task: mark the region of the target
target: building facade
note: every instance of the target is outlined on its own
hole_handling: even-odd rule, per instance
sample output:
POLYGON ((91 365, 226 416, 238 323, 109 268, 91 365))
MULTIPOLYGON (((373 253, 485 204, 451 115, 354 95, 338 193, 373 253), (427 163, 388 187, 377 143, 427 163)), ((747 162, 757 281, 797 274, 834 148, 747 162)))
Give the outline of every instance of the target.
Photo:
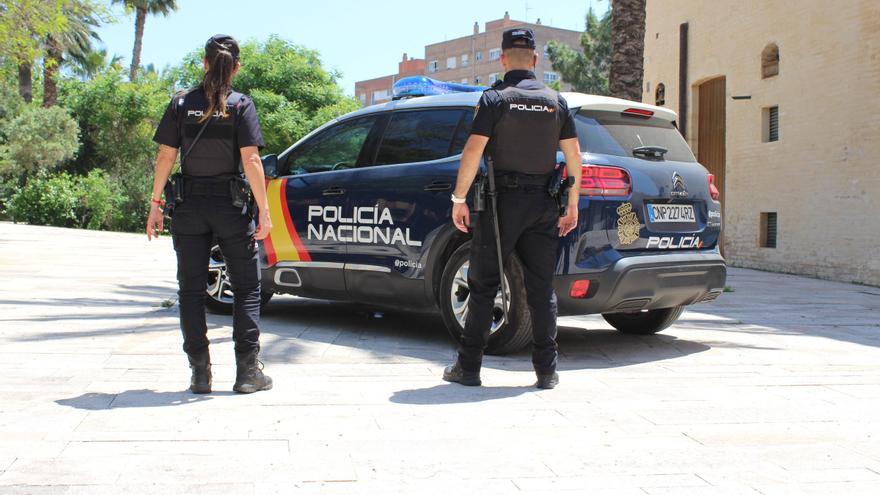
POLYGON ((701 162, 715 174, 722 197, 724 216, 724 255, 732 265, 801 274, 843 281, 880 285, 880 104, 880 3, 875 0, 828 1, 774 2, 732 0, 668 0, 647 2, 643 102, 663 105, 679 112, 679 126, 701 162))
MULTIPOLYGON (((462 37, 425 46, 425 59, 406 59, 406 53, 397 74, 358 82, 355 86, 355 95, 365 106, 390 100, 392 84, 401 78, 416 75, 423 75, 443 81, 477 85, 491 85, 495 80, 503 77, 503 69, 500 61, 502 32, 513 27, 526 27, 534 29, 538 54, 537 77, 547 84, 560 80, 559 74, 553 71, 545 49, 550 40, 558 41, 580 51, 581 32, 545 26, 538 19, 535 24, 512 20, 506 12, 502 19, 487 22, 482 33, 478 23, 474 23, 472 35, 462 37)), ((571 87, 562 81, 561 88, 566 91, 571 87)))
POLYGON ((424 59, 415 59, 404 53, 402 59, 399 63, 398 73, 382 77, 357 82, 355 86, 355 95, 360 100, 362 105, 367 106, 388 101, 392 98, 391 89, 394 83, 401 78, 417 75, 424 75, 426 66, 424 59))

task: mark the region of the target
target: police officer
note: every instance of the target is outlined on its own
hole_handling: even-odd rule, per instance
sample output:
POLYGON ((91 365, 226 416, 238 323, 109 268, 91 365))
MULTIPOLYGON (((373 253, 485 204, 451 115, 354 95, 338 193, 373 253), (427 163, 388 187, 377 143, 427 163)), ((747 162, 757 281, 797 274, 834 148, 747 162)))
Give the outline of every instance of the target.
POLYGON ((444 370, 444 380, 470 386, 479 386, 482 357, 488 339, 495 299, 501 283, 491 211, 477 214, 473 225, 465 199, 483 155, 493 162, 497 191, 497 209, 502 257, 505 261, 515 251, 523 265, 527 299, 533 323, 533 364, 538 378, 536 387, 553 388, 558 384, 556 334, 556 299, 552 284, 558 255, 559 237, 567 235, 577 224, 578 187, 572 187, 568 195, 567 215, 560 218, 558 205, 548 192, 548 185, 556 165, 556 150, 561 149, 565 153, 568 175, 580 184, 581 156, 573 118, 563 97, 536 80, 534 71, 537 61, 534 34, 530 29, 516 28, 503 32, 501 63, 505 71, 504 79, 483 93, 473 123, 471 133, 463 152, 456 187, 452 196, 454 224, 463 232, 473 232, 468 279, 470 294, 467 318, 455 363, 444 370))
POLYGON ((226 35, 215 35, 206 42, 203 64, 205 72, 201 84, 193 89, 174 96, 158 126, 154 139, 160 146, 157 159, 150 211, 146 229, 149 238, 156 237, 163 228, 162 194, 180 148, 183 201, 174 207, 171 231, 178 262, 180 321, 184 341, 183 348, 188 356, 192 373, 190 390, 194 393, 210 393, 212 384, 211 363, 208 346, 205 305, 209 257, 215 238, 218 242, 225 259, 234 297, 233 332, 237 370, 234 392, 249 393, 272 388, 272 379, 262 373, 262 365, 258 360, 259 349, 260 275, 256 241, 266 238, 271 228, 263 171, 259 151, 264 144, 254 104, 249 97, 231 90, 231 81, 240 68, 239 47, 235 39, 226 35), (241 168, 247 177, 259 214, 258 228, 248 208, 233 205, 233 186, 241 184, 241 168))

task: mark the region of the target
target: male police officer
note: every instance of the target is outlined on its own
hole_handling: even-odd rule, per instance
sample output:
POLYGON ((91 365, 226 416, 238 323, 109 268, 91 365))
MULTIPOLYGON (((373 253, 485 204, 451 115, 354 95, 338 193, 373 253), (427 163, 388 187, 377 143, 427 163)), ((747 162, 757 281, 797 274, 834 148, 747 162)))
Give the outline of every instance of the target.
POLYGON ((534 69, 537 61, 534 36, 530 29, 516 28, 503 32, 501 62, 506 72, 505 77, 482 95, 469 139, 464 149, 455 190, 453 194, 453 220, 457 228, 467 233, 470 226, 473 234, 468 279, 470 298, 466 322, 455 364, 444 369, 444 380, 470 386, 479 386, 482 357, 488 339, 494 303, 500 283, 499 267, 492 218, 488 211, 475 216, 475 224, 471 226, 469 210, 465 200, 485 150, 487 160, 492 160, 498 191, 497 208, 502 256, 504 261, 515 251, 523 264, 527 299, 533 322, 533 364, 538 377, 537 388, 553 388, 558 384, 556 334, 556 299, 552 285, 560 237, 568 234, 577 224, 578 187, 569 189, 567 215, 560 218, 558 205, 548 192, 548 185, 555 168, 557 145, 565 153, 569 178, 580 184, 581 156, 573 119, 564 99, 555 91, 545 87, 535 79, 534 69))

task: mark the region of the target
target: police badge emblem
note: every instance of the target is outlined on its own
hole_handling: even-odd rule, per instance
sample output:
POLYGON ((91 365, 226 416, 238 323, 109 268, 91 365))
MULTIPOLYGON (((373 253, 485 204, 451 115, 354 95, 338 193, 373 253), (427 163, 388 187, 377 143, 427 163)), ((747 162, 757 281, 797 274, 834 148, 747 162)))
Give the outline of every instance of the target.
POLYGON ((618 215, 617 228, 619 243, 622 245, 629 245, 633 243, 639 238, 640 228, 640 223, 632 207, 631 203, 624 203, 616 209, 618 215))

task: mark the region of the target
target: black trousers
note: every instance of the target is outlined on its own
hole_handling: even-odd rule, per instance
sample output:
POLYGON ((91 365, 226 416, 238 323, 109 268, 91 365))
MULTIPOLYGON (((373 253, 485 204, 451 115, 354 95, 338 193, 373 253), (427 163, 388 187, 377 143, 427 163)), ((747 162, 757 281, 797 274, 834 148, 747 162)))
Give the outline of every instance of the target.
POLYGON ((253 238, 255 226, 251 217, 232 205, 229 193, 215 195, 190 193, 183 203, 176 208, 173 214, 171 230, 178 263, 177 276, 179 287, 180 324, 184 340, 183 349, 188 354, 199 354, 208 348, 205 306, 210 251, 216 238, 227 264, 227 271, 234 296, 233 315, 233 338, 237 354, 259 348, 260 274, 257 245, 253 238))
MULTIPOLYGON (((552 284, 558 257, 558 208, 554 199, 549 196, 545 186, 523 186, 508 189, 499 183, 498 210, 502 255, 505 262, 514 251, 523 264, 527 300, 533 323, 533 364, 538 374, 554 373, 557 364, 556 327, 557 303, 552 284)), ((459 361, 465 371, 479 371, 492 324, 492 313, 500 283, 493 223, 489 205, 485 211, 471 217, 473 235, 468 276, 470 295, 467 317, 459 348, 459 361)))

